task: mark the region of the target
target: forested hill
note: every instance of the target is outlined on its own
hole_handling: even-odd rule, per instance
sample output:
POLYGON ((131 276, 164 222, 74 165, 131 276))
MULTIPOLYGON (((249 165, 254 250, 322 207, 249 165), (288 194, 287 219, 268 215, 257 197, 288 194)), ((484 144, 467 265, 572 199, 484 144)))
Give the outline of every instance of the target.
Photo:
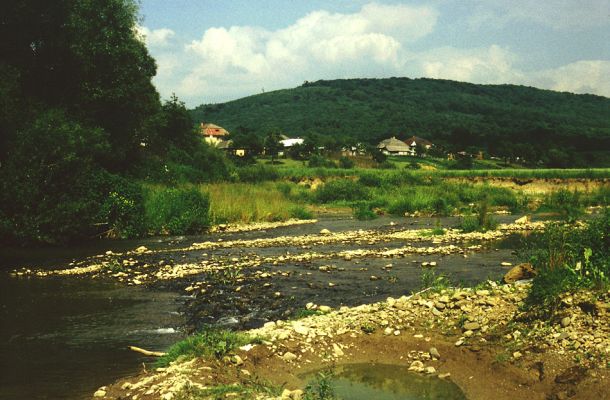
POLYGON ((253 132, 263 136, 274 129, 290 136, 300 136, 315 133, 336 138, 347 137, 372 143, 391 136, 402 138, 417 135, 454 150, 480 149, 499 156, 518 156, 535 161, 556 158, 564 164, 595 165, 607 164, 610 151, 610 99, 592 95, 579 95, 512 85, 481 85, 444 80, 424 79, 390 78, 386 79, 356 79, 308 82, 296 88, 264 93, 221 104, 202 105, 191 111, 194 121, 213 122, 226 128, 231 132, 253 132))

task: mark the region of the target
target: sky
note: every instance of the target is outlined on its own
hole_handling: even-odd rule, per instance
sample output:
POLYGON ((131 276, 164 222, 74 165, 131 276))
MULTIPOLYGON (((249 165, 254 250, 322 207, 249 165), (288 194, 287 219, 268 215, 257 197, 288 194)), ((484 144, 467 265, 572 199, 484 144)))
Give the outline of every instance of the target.
POLYGON ((349 78, 423 77, 455 80, 483 84, 516 84, 560 91, 595 94, 610 97, 610 0, 440 0, 408 1, 386 0, 373 1, 343 0, 141 0, 138 32, 157 62, 158 70, 154 82, 162 97, 167 100, 174 92, 188 107, 223 102, 267 91, 295 87, 306 81, 349 78))

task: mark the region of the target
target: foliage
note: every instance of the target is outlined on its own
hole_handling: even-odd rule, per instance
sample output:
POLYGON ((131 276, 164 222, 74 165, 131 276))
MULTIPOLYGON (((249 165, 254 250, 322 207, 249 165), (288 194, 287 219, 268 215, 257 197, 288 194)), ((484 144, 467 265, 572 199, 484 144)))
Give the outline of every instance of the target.
POLYGON ((110 182, 108 195, 102 205, 98 220, 107 221, 108 230, 107 235, 111 237, 120 238, 134 238, 142 236, 145 232, 145 225, 144 218, 145 212, 142 188, 139 184, 118 176, 109 176, 110 182))
POLYGON ((553 192, 546 196, 538 211, 553 211, 559 213, 561 218, 569 222, 573 222, 584 213, 583 205, 580 192, 576 191, 570 191, 566 189, 560 189, 553 192))
POLYGON ((483 232, 495 229, 497 226, 497 221, 488 213, 489 199, 486 195, 479 202, 476 209, 477 213, 475 216, 467 216, 462 218, 460 222, 460 229, 464 232, 482 231, 483 232))
POLYGON ((354 217, 358 220, 370 220, 375 219, 379 216, 372 210, 372 204, 368 202, 356 202, 352 207, 354 217))
POLYGON ((280 142, 280 138, 279 133, 271 132, 266 135, 264 142, 265 154, 271 157, 271 161, 273 165, 275 159, 278 155, 281 150, 283 150, 283 146, 280 142))
POLYGON ((96 233, 94 224, 100 222, 97 218, 100 214, 105 192, 107 193, 107 174, 96 168, 96 162, 107 151, 108 145, 107 138, 103 130, 90 128, 71 121, 61 110, 49 110, 41 113, 10 142, 11 156, 0 166, 0 206, 3 216, 4 236, 20 240, 28 240, 48 242, 58 242, 67 241, 80 236, 89 236, 96 233))
POLYGON ((336 168, 337 166, 334 161, 328 159, 318 154, 313 154, 310 158, 308 162, 308 166, 313 168, 317 168, 321 167, 326 168, 336 168))
POLYGON ((368 189, 357 182, 347 179, 338 179, 327 182, 316 189, 315 196, 316 200, 321 203, 327 203, 339 201, 346 201, 350 202, 369 199, 370 195, 368 189))
POLYGON ((193 187, 177 188, 171 188, 151 187, 146 191, 145 206, 145 211, 146 225, 150 232, 156 234, 162 233, 173 234, 189 234, 200 233, 210 226, 210 204, 209 195, 193 187))
POLYGON ((299 205, 294 205, 296 206, 291 207, 289 211, 290 217, 293 218, 304 220, 308 220, 313 219, 313 214, 306 207, 299 205))
POLYGON ((546 314, 552 314, 560 304, 560 294, 582 287, 602 289, 607 288, 610 284, 610 211, 606 210, 602 216, 588 222, 584 228, 574 228, 572 224, 557 223, 548 227, 545 232, 532 239, 528 252, 529 258, 537 272, 526 302, 528 307, 546 314))
POLYGON ((190 359, 198 357, 211 357, 220 358, 241 346, 252 343, 260 343, 260 339, 251 336, 247 334, 234 332, 226 330, 214 329, 209 328, 172 345, 165 355, 157 360, 157 366, 161 367, 169 365, 169 363, 180 358, 185 359, 190 359))
POLYGON ((308 383, 304 391, 303 396, 303 400, 334 400, 338 397, 335 395, 333 386, 331 381, 332 377, 332 371, 324 371, 316 374, 315 378, 312 382, 308 383))
POLYGON ((351 158, 344 156, 343 156, 339 158, 339 167, 345 169, 350 169, 354 168, 355 164, 355 163, 351 158))
POLYGON ((561 167, 607 166, 610 157, 604 149, 610 148, 610 99, 599 96, 570 94, 513 85, 481 85, 444 80, 426 79, 391 78, 387 79, 351 79, 311 82, 300 87, 264 93, 224 104, 202 105, 192 110, 194 120, 214 120, 231 130, 238 125, 246 126, 260 136, 264 136, 267 128, 276 127, 297 137, 313 130, 323 137, 349 137, 354 141, 375 144, 401 131, 397 138, 403 139, 415 133, 452 152, 467 151, 473 153, 480 151, 509 160, 519 160, 531 165, 543 164, 561 167))
MULTIPOLYGON (((209 193, 211 205, 211 219, 214 224, 229 223, 247 223, 261 221, 284 221, 300 212, 296 208, 301 206, 300 200, 293 200, 292 195, 288 196, 278 189, 276 185, 272 183, 247 184, 243 183, 216 183, 201 186, 200 190, 209 193)), ((283 187, 290 192, 298 190, 294 184, 287 184, 283 187)), ((302 211, 301 216, 307 216, 302 211)))
POLYGON ((255 164, 257 165, 248 166, 237 169, 237 174, 239 182, 260 182, 279 179, 279 175, 278 170, 272 167, 260 164, 255 164))
POLYGON ((421 278, 421 288, 426 289, 430 288, 434 291, 438 291, 450 288, 452 285, 452 283, 448 276, 443 274, 439 274, 435 271, 431 269, 427 269, 422 271, 421 278))

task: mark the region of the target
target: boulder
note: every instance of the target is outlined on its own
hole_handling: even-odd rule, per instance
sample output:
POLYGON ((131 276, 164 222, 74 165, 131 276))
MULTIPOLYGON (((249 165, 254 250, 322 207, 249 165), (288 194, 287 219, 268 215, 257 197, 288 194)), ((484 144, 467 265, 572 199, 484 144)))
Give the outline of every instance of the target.
POLYGON ((516 281, 533 278, 537 273, 533 267, 530 263, 522 263, 510 269, 504 276, 504 282, 510 284, 515 283, 516 281))

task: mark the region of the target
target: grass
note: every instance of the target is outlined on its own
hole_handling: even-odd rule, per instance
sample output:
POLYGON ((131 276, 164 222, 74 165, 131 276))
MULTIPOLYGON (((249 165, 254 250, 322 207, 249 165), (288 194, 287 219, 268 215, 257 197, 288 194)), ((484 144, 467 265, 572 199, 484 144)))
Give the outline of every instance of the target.
POLYGON ((421 288, 426 289, 431 288, 435 292, 448 289, 453 286, 452 282, 447 276, 443 274, 439 274, 433 270, 423 270, 421 277, 421 288))
POLYGON ((557 223, 548 227, 544 233, 534 237, 530 241, 530 247, 527 252, 529 260, 538 273, 533 280, 531 289, 526 300, 526 307, 531 310, 544 316, 552 315, 559 308, 561 294, 582 288, 594 290, 606 290, 610 285, 610 210, 606 210, 604 214, 588 222, 584 228, 575 228, 573 224, 557 223))
POLYGON ((209 193, 210 199, 211 217, 213 224, 230 223, 247 223, 264 221, 269 222, 286 220, 290 218, 311 218, 311 213, 300 204, 278 189, 277 183, 269 182, 255 183, 218 183, 199 186, 201 191, 209 193))
POLYGON ((186 360, 198 357, 211 357, 220 358, 237 348, 250 343, 260 343, 261 339, 242 333, 238 333, 226 330, 212 329, 207 329, 172 345, 165 356, 158 358, 156 365, 161 368, 168 365, 173 361, 180 359, 186 360))
POLYGON ((319 372, 316 376, 314 380, 308 383, 304 391, 302 398, 304 400, 333 400, 337 399, 332 384, 331 380, 333 375, 329 370, 324 372, 319 372))
POLYGON ((259 399, 261 394, 275 397, 281 395, 281 388, 270 384, 255 381, 250 382, 246 385, 234 383, 235 384, 224 384, 205 388, 201 388, 191 385, 187 385, 180 390, 173 399, 176 400, 201 400, 233 398, 244 399, 259 399))
POLYGON ((199 190, 192 185, 174 188, 156 185, 145 186, 144 195, 145 225, 147 230, 154 234, 186 234, 199 233, 207 229, 210 225, 209 211, 210 207, 210 200, 208 194, 199 190))

